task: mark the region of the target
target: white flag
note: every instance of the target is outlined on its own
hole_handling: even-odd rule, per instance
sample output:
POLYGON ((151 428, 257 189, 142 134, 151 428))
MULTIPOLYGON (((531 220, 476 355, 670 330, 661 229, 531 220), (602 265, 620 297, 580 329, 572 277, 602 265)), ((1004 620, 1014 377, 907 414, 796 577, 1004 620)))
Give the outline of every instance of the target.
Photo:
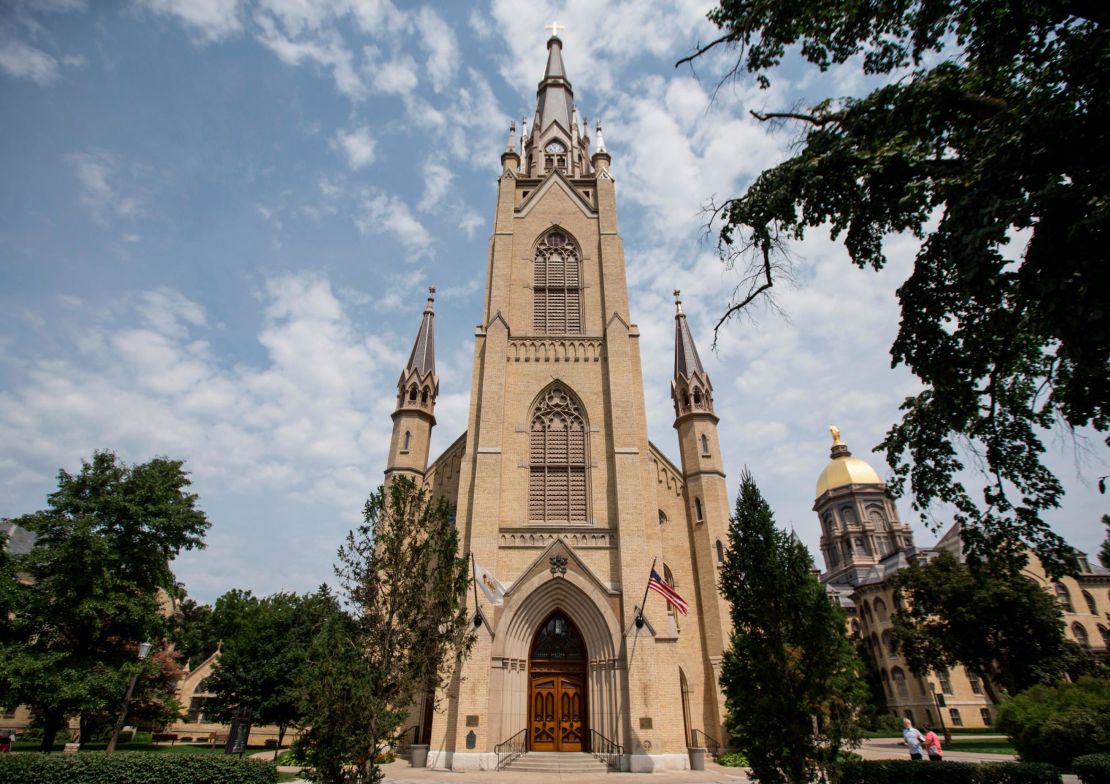
POLYGON ((505 588, 489 571, 475 562, 475 569, 477 582, 490 604, 496 607, 502 607, 504 602, 505 588))

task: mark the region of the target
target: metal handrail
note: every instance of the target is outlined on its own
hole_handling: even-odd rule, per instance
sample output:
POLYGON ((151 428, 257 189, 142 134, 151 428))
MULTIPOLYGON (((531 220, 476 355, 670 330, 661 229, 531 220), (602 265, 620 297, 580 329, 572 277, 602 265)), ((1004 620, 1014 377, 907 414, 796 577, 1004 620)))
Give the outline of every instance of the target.
POLYGON ((522 729, 505 740, 495 746, 494 750, 497 755, 497 770, 500 771, 514 760, 526 753, 527 729, 522 729))
POLYGON ((590 751, 596 759, 605 760, 606 766, 613 769, 615 760, 617 772, 623 772, 624 758, 623 746, 606 737, 596 730, 590 729, 590 751))
POLYGON ((701 730, 695 729, 691 733, 694 747, 705 747, 715 761, 720 754, 721 745, 719 741, 701 730), (702 742, 698 743, 700 735, 702 742))

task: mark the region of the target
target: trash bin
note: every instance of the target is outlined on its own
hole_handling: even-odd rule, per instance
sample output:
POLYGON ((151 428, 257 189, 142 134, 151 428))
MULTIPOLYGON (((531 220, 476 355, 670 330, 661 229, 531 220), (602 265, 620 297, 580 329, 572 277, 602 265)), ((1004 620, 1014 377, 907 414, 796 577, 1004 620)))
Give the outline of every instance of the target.
POLYGON ((414 744, 410 746, 410 756, 411 766, 415 768, 426 768, 429 748, 429 744, 414 744))
POLYGON ((707 749, 703 747, 688 747, 690 762, 690 769, 696 771, 701 771, 705 770, 705 762, 707 749))

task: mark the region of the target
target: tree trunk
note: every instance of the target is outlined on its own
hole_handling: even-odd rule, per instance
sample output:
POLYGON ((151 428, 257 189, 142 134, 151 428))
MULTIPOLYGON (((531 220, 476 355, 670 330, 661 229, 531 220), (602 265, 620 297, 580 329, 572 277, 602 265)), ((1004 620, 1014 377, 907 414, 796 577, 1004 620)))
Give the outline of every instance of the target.
POLYGON ((278 737, 274 755, 274 761, 276 762, 280 753, 284 737, 286 733, 287 725, 281 722, 278 726, 278 737))
POLYGON ((82 713, 79 718, 79 743, 85 744, 93 740, 99 723, 98 717, 88 713, 82 713))
POLYGON ((49 711, 44 714, 44 723, 43 738, 40 747, 40 752, 49 753, 52 751, 55 739, 64 720, 64 716, 58 711, 49 711))

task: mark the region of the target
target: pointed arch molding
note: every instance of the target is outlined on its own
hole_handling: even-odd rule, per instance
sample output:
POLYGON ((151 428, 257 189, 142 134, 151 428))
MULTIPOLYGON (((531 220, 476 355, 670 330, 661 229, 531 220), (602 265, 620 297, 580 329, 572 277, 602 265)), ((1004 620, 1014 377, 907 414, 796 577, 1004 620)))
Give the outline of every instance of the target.
POLYGON ((618 739, 618 718, 621 714, 620 663, 620 624, 610 604, 610 598, 601 585, 569 548, 555 543, 540 556, 506 595, 506 606, 495 627, 493 640, 490 705, 492 737, 504 738, 527 726, 531 644, 536 633, 553 612, 560 610, 575 624, 585 645, 588 660, 587 693, 588 726, 611 738, 618 739), (545 566, 553 553, 566 554, 570 567, 565 575, 555 578, 545 566))

